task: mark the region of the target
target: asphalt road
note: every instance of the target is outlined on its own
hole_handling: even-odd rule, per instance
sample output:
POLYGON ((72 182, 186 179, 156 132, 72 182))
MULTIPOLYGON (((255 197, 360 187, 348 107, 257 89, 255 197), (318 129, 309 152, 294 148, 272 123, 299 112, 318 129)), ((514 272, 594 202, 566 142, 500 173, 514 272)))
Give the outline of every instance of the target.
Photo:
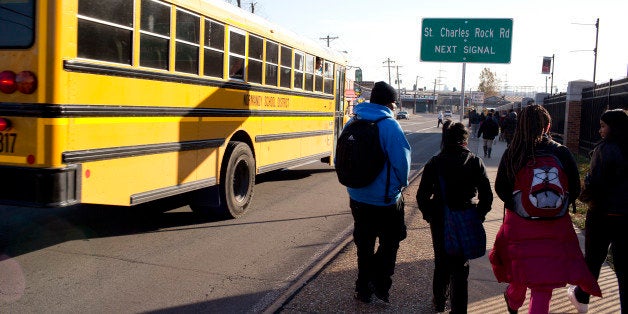
MULTIPOLYGON (((82 206, 60 209, 41 209, 0 206, 0 313, 26 313, 111 312, 126 313, 149 312, 261 312, 288 286, 317 260, 335 247, 353 227, 345 190, 337 181, 332 168, 323 164, 315 163, 258 176, 251 211, 238 220, 209 220, 198 217, 176 199, 135 209, 95 206, 82 206)), ((439 148, 440 132, 435 126, 436 117, 412 115, 401 123, 413 148, 412 170, 415 174, 439 148)))

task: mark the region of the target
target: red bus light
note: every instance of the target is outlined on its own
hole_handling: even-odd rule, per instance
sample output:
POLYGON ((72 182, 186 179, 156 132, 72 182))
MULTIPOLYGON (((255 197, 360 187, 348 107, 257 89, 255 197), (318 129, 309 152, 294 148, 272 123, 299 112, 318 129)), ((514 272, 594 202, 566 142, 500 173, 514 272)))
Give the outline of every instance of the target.
POLYGON ((11 121, 5 118, 0 118, 0 131, 4 131, 10 128, 11 126, 11 121))
POLYGON ((0 90, 4 93, 9 94, 13 93, 17 89, 17 85, 15 80, 16 76, 14 72, 10 71, 4 71, 0 72, 0 90))
POLYGON ((22 71, 16 75, 15 80, 16 85, 17 83, 17 88, 21 93, 28 94, 32 94, 36 90, 37 86, 37 80, 34 73, 30 71, 22 71))

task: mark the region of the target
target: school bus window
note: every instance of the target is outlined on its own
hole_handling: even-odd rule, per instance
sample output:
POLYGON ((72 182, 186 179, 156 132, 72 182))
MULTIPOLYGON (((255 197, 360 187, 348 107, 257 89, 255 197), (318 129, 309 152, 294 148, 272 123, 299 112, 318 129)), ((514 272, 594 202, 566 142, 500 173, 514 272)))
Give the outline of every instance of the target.
POLYGON ((249 51, 248 68, 247 66, 248 74, 247 81, 255 83, 262 83, 263 49, 263 39, 257 36, 249 35, 249 51))
POLYGON ((295 70, 294 79, 294 88, 301 89, 303 89, 304 69, 304 62, 305 58, 304 57, 304 53, 295 51, 294 60, 294 72, 295 70))
POLYGON ((35 31, 34 20, 35 1, 31 0, 29 1, 11 2, 1 1, 0 11, 2 16, 0 19, 0 41, 0 47, 15 48, 24 48, 29 47, 33 44, 35 31))
POLYGON ((243 72, 244 74, 244 65, 246 37, 244 33, 237 32, 235 29, 230 32, 229 53, 229 78, 234 79, 244 79, 243 72))
POLYGON ((280 85, 281 87, 290 88, 291 86, 292 68, 292 51, 289 47, 281 46, 281 64, 280 85))
POLYGON ((316 57, 315 72, 315 91, 322 92, 323 90, 323 59, 318 57, 316 57))
POLYGON ((333 94, 333 89, 334 83, 333 85, 334 79, 333 81, 334 69, 334 64, 326 61, 325 63, 324 70, 324 92, 328 94, 333 94))
POLYGON ((199 16, 177 9, 176 30, 176 44, 175 67, 175 71, 198 74, 199 60, 199 40, 200 20, 199 16))
POLYGON ((278 44, 272 42, 266 41, 266 68, 265 83, 266 85, 277 86, 278 78, 278 62, 279 60, 278 55, 279 51, 278 44))
POLYGON ((313 91, 314 83, 314 56, 310 55, 306 55, 305 64, 305 90, 312 91, 313 91))
POLYGON ((160 2, 149 0, 143 0, 141 4, 140 41, 140 66, 148 67, 157 69, 168 70, 169 64, 170 22, 170 7, 160 2))
POLYGON ((207 19, 205 21, 205 33, 204 66, 204 75, 209 76, 223 78, 224 50, 224 37, 225 29, 224 25, 215 22, 207 19))
POLYGON ((107 1, 97 0, 79 0, 78 7, 78 12, 79 16, 92 18, 93 19, 110 23, 116 24, 120 26, 133 27, 133 5, 134 7, 133 0, 111 0, 107 1))
POLYGON ((95 0, 79 0, 77 47, 77 57, 126 64, 131 64, 132 53, 133 13, 133 0, 114 0, 107 2, 102 2, 95 0))

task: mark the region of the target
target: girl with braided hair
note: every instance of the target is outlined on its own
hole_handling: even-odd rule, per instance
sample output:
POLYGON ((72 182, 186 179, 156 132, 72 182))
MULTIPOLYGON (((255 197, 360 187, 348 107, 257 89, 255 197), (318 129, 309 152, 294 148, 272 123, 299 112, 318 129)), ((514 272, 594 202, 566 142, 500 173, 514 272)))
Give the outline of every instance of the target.
POLYGON ((575 199, 580 193, 579 175, 576 163, 568 148, 552 140, 549 134, 551 119, 549 113, 540 105, 527 105, 522 111, 512 142, 505 151, 499 165, 495 185, 496 194, 504 201, 505 209, 504 221, 498 233, 489 257, 497 281, 509 283, 504 295, 509 313, 516 313, 525 300, 526 290, 531 289, 529 313, 548 313, 553 289, 563 287, 569 283, 578 285, 589 294, 601 296, 601 291, 595 279, 587 268, 569 214, 553 219, 530 219, 519 216, 514 210, 517 201, 513 196, 516 174, 529 163, 534 161, 535 156, 544 156, 553 155, 559 159, 568 178, 568 190, 570 199, 575 199))

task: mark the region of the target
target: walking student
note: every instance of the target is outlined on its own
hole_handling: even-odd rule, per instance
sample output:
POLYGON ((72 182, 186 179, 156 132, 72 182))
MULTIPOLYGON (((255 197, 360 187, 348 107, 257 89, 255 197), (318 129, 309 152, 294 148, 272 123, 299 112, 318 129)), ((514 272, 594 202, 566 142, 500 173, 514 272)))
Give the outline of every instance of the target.
POLYGON ((502 132, 507 145, 510 145, 511 142, 515 132, 517 123, 517 116, 516 112, 512 109, 510 109, 508 114, 504 120, 502 128, 502 132))
POLYGON ((441 124, 443 124, 443 115, 442 111, 440 111, 437 117, 437 128, 440 127, 441 124))
MULTIPOLYGON (((569 213, 548 218, 524 217, 520 210, 525 209, 531 212, 531 204, 525 203, 530 197, 534 196, 540 207, 552 194, 533 195, 530 187, 527 195, 521 195, 527 191, 519 190, 514 198, 515 187, 522 179, 522 173, 527 173, 532 177, 536 177, 537 171, 531 174, 524 172, 541 160, 559 160, 562 164, 553 166, 563 170, 551 169, 548 171, 556 171, 552 177, 552 186, 559 187, 568 193, 568 199, 564 200, 565 207, 580 194, 580 183, 578 170, 574 158, 568 149, 550 138, 549 133, 551 121, 550 114, 540 105, 530 105, 523 109, 512 142, 505 151, 499 165, 495 183, 495 191, 504 202, 505 208, 504 221, 499 230, 492 250, 489 255, 495 277, 500 282, 509 283, 504 295, 508 312, 515 314, 522 305, 525 299, 527 288, 531 289, 529 313, 548 313, 553 289, 563 287, 567 284, 576 284, 589 294, 601 296, 601 292, 595 278, 587 268, 569 213)), ((547 172, 548 179, 552 173, 547 172)), ((559 206, 563 210, 569 209, 559 206)))
POLYGON ((433 280, 433 304, 435 312, 444 312, 448 294, 450 297, 451 313, 467 313, 468 291, 469 260, 461 256, 453 256, 446 254, 444 246, 444 202, 453 210, 477 210, 482 220, 491 209, 493 196, 483 161, 467 149, 469 134, 463 123, 454 123, 450 120, 446 120, 443 126, 441 149, 440 153, 430 159, 424 168, 416 198, 424 219, 429 223, 432 236, 435 266, 433 280), (444 184, 446 199, 442 197, 440 181, 440 176, 444 184), (476 195, 478 202, 474 202, 476 195))
MULTIPOLYGON (((599 132, 602 139, 592 152, 589 172, 585 178, 583 192, 579 199, 588 204, 585 226, 585 258, 588 268, 595 277, 599 278, 601 267, 608 255, 609 245, 614 267, 618 282, 622 313, 628 310, 628 303, 626 291, 628 264, 628 239, 625 234, 628 228, 628 114, 623 109, 608 110, 601 115, 599 132)), ((590 295, 578 286, 570 286, 567 291, 569 299, 580 313, 587 313, 590 295)))
POLYGON ((492 148, 493 142, 495 138, 499 133, 499 126, 493 118, 493 113, 489 112, 484 120, 481 124, 478 131, 477 137, 482 136, 484 144, 483 146, 484 154, 484 158, 491 158, 492 148))
POLYGON ((402 188, 408 185, 408 180, 411 148, 399 124, 393 116, 394 103, 396 99, 396 92, 394 88, 382 81, 375 84, 371 92, 370 102, 361 103, 355 107, 355 115, 348 123, 355 119, 377 120, 381 118, 385 118, 378 123, 380 144, 387 157, 387 163, 377 177, 374 182, 362 188, 347 188, 350 199, 350 206, 354 221, 354 239, 357 249, 358 276, 355 288, 355 298, 363 302, 370 302, 373 294, 379 299, 385 302, 389 302, 389 290, 391 286, 399 244, 407 235, 404 217, 404 202, 402 196, 402 188), (376 239, 379 244, 375 251, 376 239))
POLYGON ((469 123, 471 130, 471 134, 473 135, 477 134, 480 123, 480 116, 474 108, 469 114, 469 123))

